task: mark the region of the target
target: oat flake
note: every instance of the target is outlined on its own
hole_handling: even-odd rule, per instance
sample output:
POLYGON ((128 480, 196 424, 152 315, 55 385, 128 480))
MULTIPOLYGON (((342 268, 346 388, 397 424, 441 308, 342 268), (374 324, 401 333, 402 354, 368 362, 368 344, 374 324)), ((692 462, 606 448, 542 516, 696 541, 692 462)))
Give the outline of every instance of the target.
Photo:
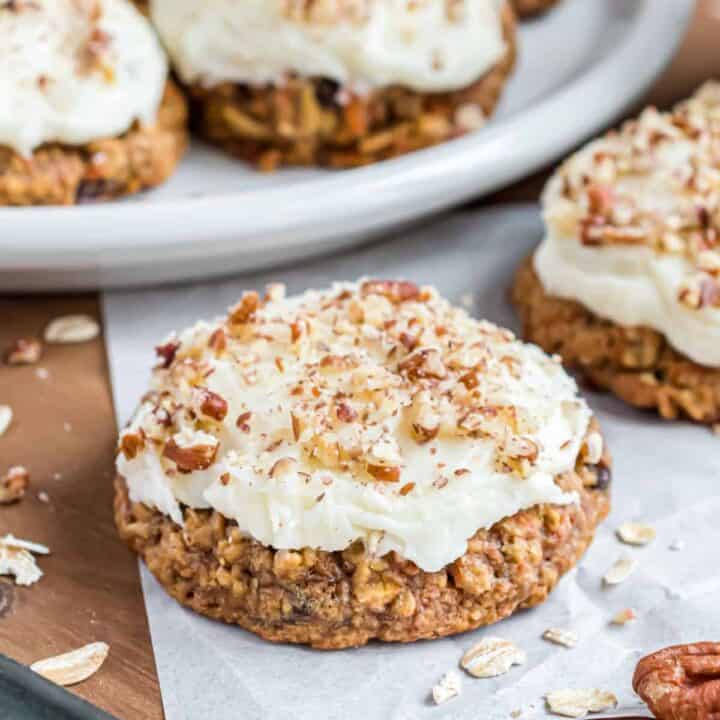
POLYGON ((437 685, 433 687, 432 696, 435 704, 440 705, 457 696, 461 693, 462 685, 460 676, 456 671, 451 670, 445 673, 437 685))
POLYGON ((551 692, 545 696, 549 709, 553 714, 573 718, 583 718, 589 713, 601 712, 617 706, 617 699, 614 694, 594 688, 588 689, 564 689, 551 692))
POLYGON ((634 571, 637 565, 637 561, 634 559, 626 556, 618 559, 612 567, 608 570, 603 578, 604 582, 609 585, 615 585, 620 583, 627 579, 634 571))
POLYGON ((70 652, 33 663, 29 668, 46 679, 60 685, 66 686, 78 683, 90 677, 98 671, 104 662, 109 652, 109 646, 103 642, 95 642, 70 652))
POLYGON ((13 411, 9 405, 0 405, 0 437, 8 430, 13 418, 13 411))
POLYGON ((543 634, 543 639, 553 643, 567 648, 571 648, 575 646, 579 639, 577 633, 571 630, 555 628, 548 628, 543 634))
POLYGON ((513 665, 521 665, 525 663, 527 658, 526 653, 511 641, 494 637, 487 637, 467 651, 461 659, 461 665, 470 675, 480 678, 491 678, 507 673, 513 665))
POLYGON ((59 317, 51 321, 45 329, 44 336, 45 341, 49 343, 67 344, 72 343, 81 343, 94 339, 99 335, 100 329, 99 325, 93 318, 88 315, 77 314, 59 317))
POLYGON ((639 546, 648 544, 654 540, 656 536, 656 531, 652 526, 646 523, 636 522, 624 522, 617 530, 617 535, 620 540, 627 544, 639 546))

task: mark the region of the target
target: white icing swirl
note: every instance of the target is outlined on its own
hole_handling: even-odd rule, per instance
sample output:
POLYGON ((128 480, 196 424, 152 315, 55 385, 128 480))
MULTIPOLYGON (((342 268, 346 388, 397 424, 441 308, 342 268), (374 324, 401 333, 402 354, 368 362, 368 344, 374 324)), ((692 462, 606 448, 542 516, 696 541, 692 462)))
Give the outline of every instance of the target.
POLYGON ((28 157, 41 144, 52 142, 79 145, 98 139, 122 134, 137 120, 147 124, 154 123, 167 78, 167 62, 162 49, 147 20, 126 0, 18 0, 14 3, 0 4, 0 143, 28 157))
POLYGON ((128 484, 131 499, 156 508, 182 524, 181 503, 196 508, 214 508, 259 542, 277 549, 315 548, 341 551, 358 539, 379 556, 393 549, 427 571, 436 571, 466 553, 468 539, 480 528, 488 528, 505 517, 541 503, 568 504, 578 499, 555 484, 556 475, 573 470, 592 416, 572 380, 555 360, 490 324, 476 321, 425 289, 423 298, 394 304, 381 295, 363 293, 364 285, 341 285, 331 290, 267 302, 248 325, 200 323, 170 344, 172 365, 155 371, 154 391, 167 395, 148 398, 121 437, 121 449, 143 436, 144 446, 119 454, 117 468, 128 484), (217 450, 205 468, 183 473, 161 448, 170 441, 176 447, 217 450), (218 352, 209 349, 220 328, 228 345, 218 352), (414 350, 402 346, 410 332, 420 342, 414 350))
POLYGON ((452 2, 417 0, 315 0, 311 3, 297 3, 280 0, 152 0, 152 16, 181 77, 187 83, 197 82, 209 86, 227 82, 263 85, 280 81, 287 73, 328 78, 357 91, 396 84, 422 91, 447 91, 466 87, 495 65, 507 50, 503 35, 501 16, 504 0, 459 0, 452 2))

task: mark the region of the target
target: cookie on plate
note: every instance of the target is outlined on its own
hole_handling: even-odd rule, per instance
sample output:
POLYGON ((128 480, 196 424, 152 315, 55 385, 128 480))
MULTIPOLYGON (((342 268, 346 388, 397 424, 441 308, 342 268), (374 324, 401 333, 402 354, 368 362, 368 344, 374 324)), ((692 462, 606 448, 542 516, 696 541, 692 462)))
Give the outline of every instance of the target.
POLYGON ((187 107, 181 92, 168 81, 168 66, 166 57, 150 25, 128 0, 20 0, 0 5, 0 96, 0 205, 64 205, 123 196, 160 184, 173 172, 187 144, 187 107))
POLYGON ((547 235, 533 259, 521 267, 514 287, 514 299, 524 324, 526 338, 555 353, 597 385, 609 389, 633 406, 657 409, 665 419, 684 417, 703 423, 720 423, 720 173, 718 161, 720 142, 720 84, 710 82, 668 114, 649 108, 637 119, 595 141, 567 160, 547 185, 543 198, 547 235))
POLYGON ((548 10, 557 4, 558 4, 559 0, 511 0, 516 13, 522 18, 525 18, 537 15, 548 10))
POLYGON ((609 508, 610 461, 593 415, 559 362, 494 325, 472 319, 427 288, 407 282, 360 281, 285 299, 281 286, 271 286, 264 297, 248 292, 222 319, 198 324, 161 344, 150 391, 119 440, 114 516, 121 535, 176 600, 207 616, 242 626, 269 640, 335 648, 361 645, 372 639, 403 642, 444 636, 489 624, 544 601, 561 576, 579 560, 609 508))
POLYGON ((515 60, 515 20, 508 0, 463 0, 451 3, 368 2, 364 0, 290 3, 279 0, 246 0, 240 4, 214 0, 150 0, 151 16, 173 60, 176 73, 190 89, 199 133, 231 153, 268 171, 280 165, 312 165, 347 167, 363 165, 426 147, 479 128, 494 108, 515 60))

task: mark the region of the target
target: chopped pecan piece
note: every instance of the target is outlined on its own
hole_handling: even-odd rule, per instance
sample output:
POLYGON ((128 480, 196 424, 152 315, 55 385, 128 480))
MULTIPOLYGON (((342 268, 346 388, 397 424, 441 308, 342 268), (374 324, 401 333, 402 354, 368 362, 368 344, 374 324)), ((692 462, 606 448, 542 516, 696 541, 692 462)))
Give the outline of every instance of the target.
POLYGON ((257 311, 261 305, 261 299, 258 293, 253 291, 243 293, 239 302, 230 309, 229 320, 232 324, 246 324, 253 321, 257 311))
POLYGON ((391 302, 397 304, 407 301, 420 299, 421 295, 420 288, 414 283, 407 281, 370 280, 363 283, 361 287, 361 295, 364 296, 374 294, 383 296, 391 302))
POLYGON ((199 470, 204 470, 211 466, 215 460, 218 449, 217 443, 212 445, 202 443, 186 446, 179 445, 172 437, 166 444, 162 455, 171 461, 175 462, 180 472, 187 473, 199 470))
POLYGON ((220 422, 224 420, 228 411, 228 405, 224 398, 209 390, 205 389, 201 391, 201 402, 200 409, 203 414, 220 422))
POLYGON ((155 350, 156 354, 160 359, 159 367, 168 368, 172 365, 180 345, 179 341, 170 341, 162 345, 156 346, 155 350))
POLYGON ((367 469, 368 473, 378 482, 385 482, 394 483, 399 481, 400 477, 400 467, 392 467, 368 464, 367 469))

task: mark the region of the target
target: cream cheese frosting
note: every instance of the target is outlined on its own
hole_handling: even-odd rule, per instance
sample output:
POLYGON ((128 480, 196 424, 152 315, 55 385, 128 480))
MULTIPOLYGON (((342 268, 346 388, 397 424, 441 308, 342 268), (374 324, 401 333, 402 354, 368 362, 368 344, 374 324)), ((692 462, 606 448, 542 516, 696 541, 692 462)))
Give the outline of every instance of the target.
POLYGON ((547 233, 535 257, 535 268, 547 293, 579 302, 595 314, 626 327, 645 326, 660 332, 675 349, 703 366, 720 367, 720 121, 720 84, 710 82, 669 114, 650 109, 618 131, 593 142, 566 161, 547 186, 542 199, 547 233))
POLYGON ((151 390, 120 438, 117 471, 126 480, 131 500, 156 508, 182 525, 182 506, 214 509, 235 522, 242 532, 275 549, 313 548, 336 552, 362 540, 369 552, 381 555, 393 549, 428 572, 438 570, 465 553, 470 536, 523 509, 542 503, 565 505, 578 501, 575 493, 566 493, 555 483, 556 476, 574 469, 587 434, 592 414, 559 362, 490 323, 474 320, 429 289, 405 282, 360 281, 286 299, 280 286, 272 286, 264 298, 248 292, 226 317, 210 323, 202 322, 159 345, 160 362, 154 371, 151 390))
POLYGON ((52 142, 79 145, 98 139, 123 134, 137 120, 147 124, 154 124, 167 79, 167 61, 161 46, 147 20, 126 0, 17 0, 0 5, 0 143, 26 156, 42 144, 52 142))
POLYGON ((152 0, 152 17, 183 81, 211 86, 225 82, 261 85, 280 82, 289 72, 305 77, 326 77, 356 91, 398 84, 420 91, 450 91, 468 86, 496 64, 507 50, 503 35, 501 13, 506 0, 302 0, 152 0))

